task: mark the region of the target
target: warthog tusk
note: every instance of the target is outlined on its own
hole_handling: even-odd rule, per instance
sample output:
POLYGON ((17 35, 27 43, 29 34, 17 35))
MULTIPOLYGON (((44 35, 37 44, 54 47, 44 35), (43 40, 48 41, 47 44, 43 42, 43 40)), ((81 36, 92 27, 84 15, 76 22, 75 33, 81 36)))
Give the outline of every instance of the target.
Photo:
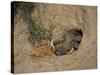
POLYGON ((67 53, 70 54, 74 51, 73 47, 70 51, 70 52, 67 53))
POLYGON ((53 49, 54 52, 55 50, 55 48, 53 44, 53 39, 51 42, 51 45, 53 49))

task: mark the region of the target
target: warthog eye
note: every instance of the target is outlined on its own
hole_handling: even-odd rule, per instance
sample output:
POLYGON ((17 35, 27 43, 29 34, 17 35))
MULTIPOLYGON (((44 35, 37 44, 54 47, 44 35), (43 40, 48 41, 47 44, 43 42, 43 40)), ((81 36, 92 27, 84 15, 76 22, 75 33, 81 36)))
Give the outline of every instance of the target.
POLYGON ((58 45, 62 42, 60 41, 54 41, 53 43, 54 47, 56 45, 58 45))
POLYGON ((58 42, 53 42, 54 47, 57 43, 58 42))
POLYGON ((57 44, 60 44, 60 41, 57 41, 57 44))

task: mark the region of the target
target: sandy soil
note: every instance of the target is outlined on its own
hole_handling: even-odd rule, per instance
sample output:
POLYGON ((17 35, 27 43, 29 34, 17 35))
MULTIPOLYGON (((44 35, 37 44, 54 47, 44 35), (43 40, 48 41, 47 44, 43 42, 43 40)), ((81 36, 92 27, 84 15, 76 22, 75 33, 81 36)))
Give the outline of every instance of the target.
MULTIPOLYGON (((34 50, 34 49, 28 40, 29 34, 28 26, 27 22, 23 20, 23 17, 18 16, 15 18, 14 33, 14 73, 22 73, 39 72, 54 71, 71 70, 89 69, 95 69, 97 66, 97 11, 96 7, 84 6, 80 6, 64 5, 46 4, 41 4, 37 7, 36 7, 32 13, 33 20, 34 18, 41 19, 42 23, 47 29, 48 25, 52 25, 56 26, 56 29, 51 33, 53 34, 52 39, 53 39, 57 38, 54 36, 59 36, 63 31, 63 29, 80 28, 83 30, 83 36, 82 41, 79 47, 78 51, 73 52, 71 55, 57 56, 52 53, 52 50, 49 51, 49 48, 42 49, 45 51, 49 52, 50 56, 45 56, 37 57, 31 54, 34 52, 34 50), (39 14, 39 16, 41 17, 37 18, 39 14)), ((39 51, 35 51, 37 54, 38 52, 39 51)), ((42 55, 41 53, 40 55, 42 55)))

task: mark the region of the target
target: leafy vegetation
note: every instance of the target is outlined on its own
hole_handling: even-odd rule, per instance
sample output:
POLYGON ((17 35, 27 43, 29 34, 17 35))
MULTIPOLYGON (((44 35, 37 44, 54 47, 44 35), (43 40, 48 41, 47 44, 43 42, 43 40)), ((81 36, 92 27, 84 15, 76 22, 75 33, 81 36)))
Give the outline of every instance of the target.
POLYGON ((41 25, 42 24, 37 21, 32 21, 31 24, 31 31, 32 39, 36 41, 41 41, 39 40, 46 39, 51 40, 51 35, 52 37, 51 31, 45 28, 41 25))
POLYGON ((14 13, 15 15, 20 13, 24 20, 25 21, 27 22, 29 26, 30 36, 32 42, 40 42, 42 40, 46 40, 44 39, 49 40, 51 40, 52 35, 51 31, 53 28, 52 24, 49 28, 49 29, 44 28, 44 27, 41 22, 42 21, 34 20, 36 19, 32 20, 31 13, 33 9, 39 5, 38 3, 23 2, 14 2, 14 13))

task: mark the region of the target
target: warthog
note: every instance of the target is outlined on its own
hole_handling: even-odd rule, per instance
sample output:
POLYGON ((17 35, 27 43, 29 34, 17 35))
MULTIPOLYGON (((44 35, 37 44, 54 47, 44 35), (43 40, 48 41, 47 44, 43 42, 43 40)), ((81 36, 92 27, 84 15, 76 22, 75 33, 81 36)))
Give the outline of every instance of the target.
POLYGON ((51 43, 55 54, 57 55, 61 55, 70 54, 74 51, 77 50, 81 42, 83 35, 83 33, 81 29, 71 29, 69 30, 65 30, 63 34, 62 32, 62 40, 59 39, 55 40, 52 39, 51 43))

